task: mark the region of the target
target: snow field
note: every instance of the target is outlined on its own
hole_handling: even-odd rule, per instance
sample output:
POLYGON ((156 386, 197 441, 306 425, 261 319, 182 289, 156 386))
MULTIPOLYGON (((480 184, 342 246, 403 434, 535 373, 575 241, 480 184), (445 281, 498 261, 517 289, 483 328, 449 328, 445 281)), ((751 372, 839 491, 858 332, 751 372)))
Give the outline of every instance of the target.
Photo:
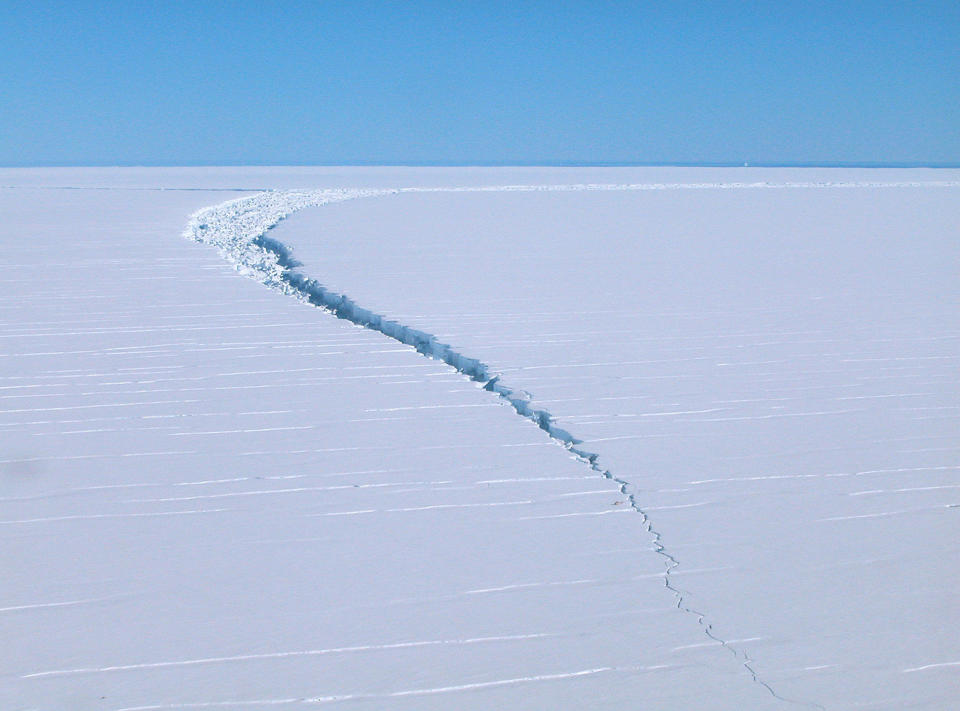
POLYGON ((0 301, 0 484, 2 488, 0 622, 6 640, 0 698, 10 708, 164 709, 218 707, 487 708, 720 708, 945 708, 956 699, 957 646, 948 625, 956 617, 957 463, 957 175, 951 171, 246 169, 51 170, 2 171, 4 297, 0 301), (177 237, 190 213, 189 236, 216 245, 224 256, 177 237))

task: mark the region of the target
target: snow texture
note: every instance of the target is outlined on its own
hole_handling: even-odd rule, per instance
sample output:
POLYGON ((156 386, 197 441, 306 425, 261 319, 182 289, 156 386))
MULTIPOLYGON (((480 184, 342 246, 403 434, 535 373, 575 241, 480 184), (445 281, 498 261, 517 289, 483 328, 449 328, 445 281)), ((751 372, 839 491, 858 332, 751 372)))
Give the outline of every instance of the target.
POLYGON ((355 708, 674 708, 945 707, 956 701, 957 645, 944 626, 955 617, 956 491, 956 187, 953 173, 916 171, 476 170, 455 171, 250 169, 217 172, 165 169, 133 171, 10 171, 0 174, 6 295, 2 303, 2 491, 0 618, 6 645, 0 691, 5 708, 141 709, 348 706, 355 708), (225 260, 176 236, 189 212, 188 237, 218 247, 225 260), (234 269, 272 288, 236 278, 234 269))

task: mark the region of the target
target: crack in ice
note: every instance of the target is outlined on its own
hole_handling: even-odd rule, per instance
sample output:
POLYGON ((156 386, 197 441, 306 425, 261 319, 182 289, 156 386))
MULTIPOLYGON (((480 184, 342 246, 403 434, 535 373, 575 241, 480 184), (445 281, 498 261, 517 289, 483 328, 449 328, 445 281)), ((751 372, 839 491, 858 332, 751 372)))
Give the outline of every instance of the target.
POLYGON ((402 324, 361 306, 345 295, 335 292, 314 279, 295 270, 299 265, 288 247, 266 235, 290 214, 299 210, 358 198, 407 193, 434 192, 521 192, 632 191, 728 189, 798 189, 932 187, 960 187, 959 181, 898 182, 769 182, 530 185, 372 189, 343 189, 270 191, 235 199, 193 213, 183 236, 216 247, 236 270, 278 291, 319 308, 343 320, 380 333, 413 348, 426 357, 445 363, 509 404, 517 414, 532 422, 591 470, 614 483, 632 510, 641 517, 641 524, 651 538, 653 550, 665 560, 664 584, 673 596, 677 608, 695 617, 708 638, 732 653, 755 682, 780 701, 823 709, 819 703, 785 698, 757 673, 752 657, 717 635, 705 614, 685 603, 688 592, 674 585, 672 578, 680 562, 665 546, 660 532, 654 528, 647 511, 638 500, 633 485, 599 464, 599 455, 581 447, 582 441, 556 425, 550 411, 532 406, 529 392, 503 384, 502 377, 479 359, 471 358, 438 341, 434 335, 402 324))

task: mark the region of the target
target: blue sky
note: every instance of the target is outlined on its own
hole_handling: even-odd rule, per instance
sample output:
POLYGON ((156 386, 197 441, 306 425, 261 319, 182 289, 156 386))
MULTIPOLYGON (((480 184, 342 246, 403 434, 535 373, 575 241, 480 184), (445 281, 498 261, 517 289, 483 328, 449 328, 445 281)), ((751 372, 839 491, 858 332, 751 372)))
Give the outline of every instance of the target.
POLYGON ((0 0, 0 165, 452 163, 960 163, 960 2, 885 2, 477 2, 202 2, 15 2, 0 0))

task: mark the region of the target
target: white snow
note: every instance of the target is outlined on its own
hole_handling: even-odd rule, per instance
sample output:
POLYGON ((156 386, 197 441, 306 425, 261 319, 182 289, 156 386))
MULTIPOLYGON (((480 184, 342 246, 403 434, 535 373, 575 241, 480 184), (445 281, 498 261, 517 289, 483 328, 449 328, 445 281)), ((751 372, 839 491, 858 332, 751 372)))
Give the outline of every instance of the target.
POLYGON ((163 709, 208 707, 535 708, 944 708, 956 701, 956 586, 958 460, 957 172, 661 169, 54 169, 0 171, 5 294, 0 301, 0 519, 2 664, 0 695, 4 708, 163 709))

